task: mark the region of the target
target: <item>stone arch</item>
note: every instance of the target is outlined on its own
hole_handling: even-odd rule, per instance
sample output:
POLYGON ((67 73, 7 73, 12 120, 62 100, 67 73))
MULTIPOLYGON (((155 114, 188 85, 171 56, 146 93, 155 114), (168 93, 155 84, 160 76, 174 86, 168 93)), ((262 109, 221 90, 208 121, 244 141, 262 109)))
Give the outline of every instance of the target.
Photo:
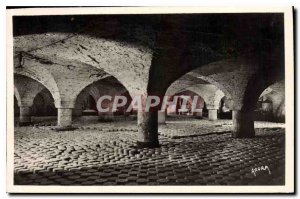
POLYGON ((43 116, 45 115, 45 111, 43 107, 45 106, 45 101, 43 96, 39 93, 35 96, 35 97, 33 101, 33 104, 31 108, 31 115, 34 116, 43 116))
POLYGON ((19 99, 18 105, 19 103, 20 111, 19 125, 27 125, 31 124, 32 109, 33 103, 34 105, 34 100, 39 93, 46 87, 39 82, 27 76, 22 75, 18 74, 14 74, 14 84, 16 97, 17 95, 19 99))
POLYGON ((231 97, 231 96, 225 87, 222 87, 222 85, 216 81, 212 81, 214 80, 210 78, 203 79, 204 76, 201 76, 194 73, 196 72, 191 72, 184 75, 170 85, 166 92, 166 95, 169 96, 174 94, 179 91, 188 90, 196 93, 203 98, 205 102, 205 106, 204 110, 208 109, 209 114, 208 115, 210 120, 216 120, 218 115, 219 103, 224 94, 215 84, 216 84, 223 88, 226 91, 227 91, 227 96, 231 97), (209 82, 213 82, 214 84, 210 84, 209 82), (208 80, 210 81, 205 81, 208 80))
POLYGON ((19 106, 23 106, 30 107, 33 105, 33 101, 36 96, 39 92, 45 88, 41 83, 29 77, 22 75, 15 74, 14 77, 14 81, 15 93, 19 101, 19 106))
POLYGON ((207 109, 208 113, 208 116, 209 120, 216 120, 218 119, 219 111, 219 105, 220 101, 224 95, 224 93, 214 85, 210 84, 198 84, 200 85, 195 85, 191 87, 187 88, 187 90, 190 90, 196 93, 200 96, 202 96, 206 104, 205 109, 207 109))
MULTIPOLYGON (((198 96, 198 100, 195 108, 198 109, 203 109, 205 106, 205 102, 204 98, 197 93, 191 90, 185 89, 181 90, 177 91, 179 92, 174 93, 172 97, 175 96, 179 97, 178 98, 176 106, 176 110, 175 113, 177 114, 179 113, 178 110, 181 102, 180 98, 181 99, 183 100, 185 95, 192 97, 188 99, 185 100, 189 100, 187 102, 187 107, 189 111, 188 112, 189 114, 193 114, 195 116, 201 116, 202 118, 202 111, 201 114, 196 114, 196 112, 192 112, 191 105, 192 107, 193 100, 195 96, 198 96)), ((175 107, 170 107, 173 108, 175 107)))
POLYGON ((97 106, 97 102, 94 97, 90 94, 89 93, 82 104, 82 108, 81 106, 82 111, 82 115, 98 115, 97 106))
POLYGON ((233 111, 233 137, 255 137, 254 122, 254 111, 260 96, 264 91, 266 89, 271 85, 278 81, 282 81, 284 78, 284 69, 280 67, 275 69, 270 69, 270 66, 266 65, 266 67, 253 73, 248 80, 244 93, 241 97, 241 109, 233 111), (255 85, 252 83, 255 82, 255 85))
POLYGON ((241 56, 239 57, 231 58, 225 59, 225 58, 218 61, 215 61, 191 68, 191 70, 186 72, 182 77, 188 75, 192 76, 197 79, 200 79, 219 88, 229 99, 235 100, 236 96, 235 90, 238 85, 238 88, 243 88, 246 84, 248 79, 252 74, 258 68, 256 63, 251 59, 245 56, 241 56))
POLYGON ((267 95, 268 93, 275 92, 279 94, 284 96, 285 94, 285 90, 284 81, 282 80, 280 81, 278 81, 268 87, 261 93, 260 97, 264 95, 267 95))
MULTIPOLYGON (((122 42, 104 39, 82 34, 79 34, 64 41, 65 42, 54 45, 49 45, 39 49, 29 52, 39 57, 44 57, 48 59, 54 57, 59 60, 67 63, 74 62, 85 63, 97 68, 98 68, 115 77, 124 85, 131 95, 134 93, 143 93, 147 91, 147 84, 149 76, 149 69, 151 65, 152 56, 152 52, 149 48, 141 46, 137 46, 122 42), (124 75, 124 71, 126 71, 127 75, 124 75), (59 55, 56 51, 60 51, 59 55)), ((18 50, 27 50, 33 48, 36 46, 43 46, 44 41, 59 40, 62 38, 66 38, 68 35, 64 33, 52 33, 50 34, 40 34, 21 36, 16 36, 14 39, 14 44, 18 50), (22 42, 24 41, 31 41, 29 42, 22 42)))
POLYGON ((226 96, 225 95, 221 90, 217 90, 215 94, 215 99, 214 104, 219 105, 221 101, 222 98, 226 96))
POLYGON ((219 110, 219 115, 220 119, 232 119, 232 109, 231 111, 230 107, 233 107, 232 102, 232 100, 226 98, 228 97, 226 95, 224 96, 220 99, 219 110))
POLYGON ((202 96, 205 101, 207 105, 207 106, 211 106, 211 107, 216 109, 219 105, 219 103, 222 97, 225 96, 223 92, 215 86, 211 84, 198 84, 187 88, 185 89, 190 90, 196 93, 200 96, 202 96))
MULTIPOLYGON (((108 73, 113 75, 126 85, 131 94, 135 92, 139 92, 148 94, 148 91, 162 90, 178 78, 196 67, 204 65, 228 56, 233 57, 251 51, 260 55, 264 54, 266 49, 261 47, 270 46, 264 44, 271 43, 270 49, 275 49, 278 44, 278 49, 282 50, 282 32, 281 28, 272 29, 274 22, 274 18, 265 20, 264 23, 257 23, 260 18, 249 17, 244 18, 246 30, 251 30, 246 33, 255 38, 255 42, 243 38, 244 31, 238 31, 234 28, 229 28, 221 23, 220 32, 233 35, 234 44, 244 44, 242 45, 231 45, 231 38, 224 49, 223 42, 218 42, 220 39, 214 39, 213 46, 207 44, 206 37, 201 36, 197 37, 198 33, 202 25, 208 33, 215 29, 214 26, 210 26, 208 21, 204 19, 201 26, 196 25, 198 20, 177 16, 164 15, 157 17, 152 24, 152 20, 148 20, 150 24, 136 31, 136 28, 124 28, 129 34, 115 34, 111 37, 107 36, 111 28, 111 22, 117 21, 112 27, 117 33, 125 27, 118 21, 117 17, 102 26, 98 26, 92 23, 93 27, 89 27, 88 30, 79 31, 79 28, 64 28, 60 30, 47 28, 45 34, 34 34, 37 30, 29 30, 26 36, 16 36, 14 40, 14 45, 15 49, 20 49, 24 51, 29 51, 35 56, 41 56, 69 61, 73 59, 81 63, 88 63, 96 67, 102 68, 108 73), (152 51, 133 42, 129 45, 123 41, 128 41, 128 36, 131 40, 137 36, 143 38, 149 43, 154 44, 151 49, 155 49, 155 56, 152 57, 152 51), (261 25, 267 28, 267 32, 275 32, 275 38, 272 34, 256 34, 261 32, 261 25), (127 39, 123 40, 123 35, 127 35, 127 39), (149 34, 139 34, 139 32, 145 32, 149 34), (125 76, 123 71, 127 71, 125 76), (276 37, 277 33, 280 37, 276 37), (151 31, 148 30, 149 26, 151 31)), ((145 138, 143 141, 146 145, 154 141, 158 146, 158 136, 156 126, 156 115, 145 115, 141 115, 141 120, 140 125, 145 138)), ((235 101, 239 101, 235 92, 231 97, 235 101)), ((238 21, 233 20, 228 27, 234 26, 238 21)), ((229 68, 221 64, 221 68, 215 67, 214 71, 224 68, 229 68)), ((281 22, 275 19, 275 23, 282 24, 281 22)), ((129 27, 136 23, 128 23, 129 27)), ((238 104, 235 108, 240 108, 240 104, 238 104)), ((214 80, 219 81, 214 75, 214 80)), ((240 86, 238 83, 232 86, 240 86)), ((204 73, 205 77, 210 75, 204 73)))
POLYGON ((96 102, 93 96, 91 95, 89 95, 88 98, 87 108, 89 109, 96 110, 96 102))
POLYGON ((97 102, 93 95, 88 92, 82 92, 78 97, 75 104, 75 110, 73 115, 75 116, 90 115, 97 115, 97 102))
POLYGON ((40 116, 56 116, 57 114, 57 109, 56 109, 54 100, 50 92, 47 88, 45 88, 39 92, 34 99, 32 110, 33 115, 40 116), (40 102, 42 104, 37 104, 40 102))
MULTIPOLYGON (((266 60, 269 56, 260 57, 254 54, 250 55, 245 55, 234 58, 220 60, 222 61, 213 62, 204 66, 199 67, 191 71, 189 74, 202 79, 216 86, 221 90, 222 90, 227 97, 232 100, 232 107, 229 107, 233 110, 240 110, 243 105, 244 94, 250 81, 253 81, 253 77, 259 71, 263 71, 265 76, 271 75, 271 70, 266 68, 273 64, 266 60), (263 67, 265 63, 266 67, 263 67)), ((275 55, 268 55, 272 57, 275 55)))
POLYGON ((254 109, 259 98, 264 92, 266 89, 269 93, 272 90, 268 89, 270 87, 278 82, 282 81, 282 74, 276 74, 275 71, 271 74, 267 75, 263 74, 264 73, 259 71, 253 75, 248 82, 243 99, 243 103, 242 110, 246 110, 245 111, 254 109), (255 86, 254 87, 253 82, 255 82, 255 86))
POLYGON ((94 100, 97 101, 97 99, 96 97, 98 92, 97 88, 95 88, 94 89, 93 84, 86 86, 85 88, 80 91, 80 92, 76 97, 75 106, 73 111, 73 115, 76 116, 82 116, 83 114, 83 110, 85 101, 86 101, 89 96, 93 96, 94 100))
POLYGON ((77 116, 81 116, 80 112, 82 108, 82 103, 91 95, 96 103, 101 96, 102 95, 108 95, 121 94, 125 92, 129 92, 124 86, 124 85, 115 78, 112 76, 105 78, 94 82, 88 85, 80 91, 78 95, 76 97, 75 109, 77 109, 76 114, 77 116))
POLYGON ((97 85, 94 84, 92 84, 86 87, 87 88, 88 88, 89 93, 92 97, 93 95, 94 100, 97 102, 100 96, 99 92, 99 88, 95 86, 97 85))
POLYGON ((220 90, 223 94, 224 95, 228 97, 226 98, 232 99, 232 97, 230 91, 221 83, 217 80, 216 80, 212 77, 206 76, 199 74, 191 73, 196 76, 198 77, 196 78, 199 78, 213 85, 219 89, 220 89, 220 90))
POLYGON ((285 92, 284 83, 282 80, 271 85, 264 90, 259 97, 259 101, 257 109, 255 112, 255 119, 264 120, 277 121, 281 122, 285 121, 285 92))
POLYGON ((192 86, 196 84, 207 84, 207 82, 203 80, 193 76, 189 74, 185 74, 187 75, 184 75, 172 83, 167 89, 165 93, 165 95, 170 96, 181 90, 185 90, 184 89, 192 86))
MULTIPOLYGON (((14 64, 18 66, 16 69, 23 72, 22 68, 26 68, 30 72, 34 71, 37 76, 35 77, 39 78, 40 74, 44 76, 48 75, 52 77, 51 81, 48 86, 46 86, 49 90, 53 87, 56 87, 52 90, 58 91, 58 95, 59 100, 55 100, 57 108, 73 108, 75 103, 75 98, 83 88, 92 83, 110 75, 96 67, 82 62, 66 60, 60 60, 59 57, 54 56, 55 59, 47 57, 43 55, 39 56, 34 55, 30 53, 23 52, 21 47, 19 48, 20 52, 15 52, 22 56, 21 68, 17 60, 14 64)), ((50 78, 40 78, 50 80, 50 78)))
MULTIPOLYGON (((24 65, 23 68, 14 68, 14 74, 21 75, 25 76, 34 80, 38 82, 48 89, 50 92, 55 102, 55 106, 58 107, 60 103, 61 99, 60 97, 60 93, 55 80, 54 79, 51 73, 46 69, 42 67, 37 64, 31 64, 28 66, 29 65, 24 65)), ((25 64, 27 63, 26 61, 25 64)))

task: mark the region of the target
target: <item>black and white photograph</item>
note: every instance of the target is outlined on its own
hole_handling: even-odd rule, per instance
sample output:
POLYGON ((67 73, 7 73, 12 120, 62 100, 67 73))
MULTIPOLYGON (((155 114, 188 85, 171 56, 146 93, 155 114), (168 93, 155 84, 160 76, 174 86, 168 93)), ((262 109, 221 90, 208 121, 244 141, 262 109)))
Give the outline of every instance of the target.
POLYGON ((136 192, 159 193, 294 193, 294 77, 293 36, 293 7, 271 9, 263 8, 203 8, 199 7, 187 8, 147 7, 75 8, 7 8, 7 175, 7 191, 13 193, 87 193, 132 193, 136 192))

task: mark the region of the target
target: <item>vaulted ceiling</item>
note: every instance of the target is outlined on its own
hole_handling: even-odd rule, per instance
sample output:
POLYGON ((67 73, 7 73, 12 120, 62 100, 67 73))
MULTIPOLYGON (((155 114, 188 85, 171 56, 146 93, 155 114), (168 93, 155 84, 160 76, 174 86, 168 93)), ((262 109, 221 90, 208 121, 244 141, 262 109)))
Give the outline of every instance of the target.
POLYGON ((75 92, 75 98, 82 89, 94 82, 106 77, 112 76, 122 83, 130 93, 151 93, 156 92, 163 93, 178 89, 184 85, 190 88, 194 84, 213 84, 225 94, 237 101, 243 101, 234 97, 236 92, 240 94, 240 88, 246 89, 249 84, 248 80, 258 71, 265 74, 274 70, 284 76, 283 29, 283 14, 255 14, 209 14, 135 15, 91 15, 57 16, 21 16, 13 18, 15 72, 22 75, 26 75, 33 78, 41 83, 52 92, 58 92, 61 97, 75 92))

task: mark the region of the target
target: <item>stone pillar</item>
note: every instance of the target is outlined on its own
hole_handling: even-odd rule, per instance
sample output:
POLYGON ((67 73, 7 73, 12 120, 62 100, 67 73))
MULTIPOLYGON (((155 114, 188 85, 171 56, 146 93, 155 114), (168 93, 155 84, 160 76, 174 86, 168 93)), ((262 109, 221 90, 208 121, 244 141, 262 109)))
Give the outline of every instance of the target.
POLYGON ((29 106, 21 106, 20 109, 20 118, 19 125, 22 126, 26 126, 30 124, 31 124, 31 107, 29 106))
POLYGON ((159 111, 158 112, 158 124, 166 124, 166 113, 164 110, 163 112, 159 111))
POLYGON ((58 126, 63 128, 68 127, 70 127, 72 124, 72 108, 58 108, 58 126))
POLYGON ((56 131, 63 131, 72 130, 76 129, 76 128, 72 126, 72 116, 73 110, 75 107, 75 100, 69 100, 63 99, 65 100, 61 100, 60 103, 56 104, 57 110, 57 124, 56 131))
POLYGON ((209 110, 208 115, 209 120, 213 121, 218 119, 217 116, 217 109, 209 109, 208 112, 209 110))
POLYGON ((232 137, 237 138, 250 138, 255 137, 254 123, 253 116, 253 111, 249 111, 247 112, 239 110, 233 110, 232 113, 233 126, 233 130, 232 137))
POLYGON ((159 147, 158 134, 158 112, 156 111, 152 111, 146 112, 142 111, 138 111, 138 136, 137 147, 142 148, 146 147, 148 148, 152 148, 159 147))

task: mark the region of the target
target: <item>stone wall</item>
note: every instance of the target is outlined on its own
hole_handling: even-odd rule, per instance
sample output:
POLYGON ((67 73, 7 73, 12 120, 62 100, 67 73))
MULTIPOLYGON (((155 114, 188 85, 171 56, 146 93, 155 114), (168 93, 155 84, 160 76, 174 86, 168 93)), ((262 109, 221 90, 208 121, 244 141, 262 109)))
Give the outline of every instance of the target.
POLYGON ((273 121, 285 121, 285 100, 284 95, 281 94, 283 93, 278 93, 274 91, 269 92, 271 93, 266 94, 261 97, 262 102, 269 102, 267 103, 262 103, 265 104, 269 104, 269 106, 263 105, 259 109, 261 114, 265 114, 266 115, 265 119, 273 121))

